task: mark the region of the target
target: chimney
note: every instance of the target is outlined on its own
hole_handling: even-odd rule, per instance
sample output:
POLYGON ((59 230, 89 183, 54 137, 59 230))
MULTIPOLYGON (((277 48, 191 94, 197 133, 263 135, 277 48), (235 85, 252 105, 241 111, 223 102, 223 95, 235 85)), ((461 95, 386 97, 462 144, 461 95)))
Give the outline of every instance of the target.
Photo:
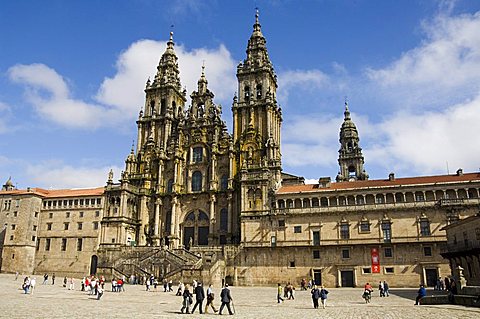
POLYGON ((330 187, 331 182, 331 178, 329 177, 321 177, 318 182, 319 184, 319 188, 326 188, 330 187))
POLYGON ((394 181, 395 179, 395 175, 393 172, 389 174, 389 179, 388 177, 389 181, 394 181))
POLYGON ((460 168, 456 171, 456 175, 458 176, 462 176, 463 174, 463 170, 464 169, 460 168))

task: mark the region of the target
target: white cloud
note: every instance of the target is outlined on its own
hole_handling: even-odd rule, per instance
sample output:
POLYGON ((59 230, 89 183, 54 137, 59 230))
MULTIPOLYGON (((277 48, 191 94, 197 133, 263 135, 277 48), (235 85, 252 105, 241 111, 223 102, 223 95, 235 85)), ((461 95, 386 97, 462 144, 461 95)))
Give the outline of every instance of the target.
POLYGON ((338 139, 338 135, 341 119, 309 115, 309 117, 301 117, 289 118, 282 129, 283 142, 281 146, 282 158, 285 165, 293 167, 306 166, 326 166, 333 165, 336 161, 336 151, 332 147, 338 139))
MULTIPOLYGON (((97 103, 86 102, 85 99, 76 99, 72 97, 66 80, 57 72, 44 64, 16 65, 10 68, 8 72, 10 80, 26 86, 26 98, 44 118, 66 127, 95 129, 101 126, 113 125, 135 119, 141 107, 144 103, 144 91, 145 82, 148 76, 154 75, 158 61, 166 46, 166 42, 159 42, 148 40, 141 40, 134 43, 126 50, 120 54, 116 64, 116 74, 110 78, 105 78, 96 96, 97 103)), ((234 62, 229 51, 221 44, 217 49, 196 49, 188 51, 181 46, 176 47, 181 73, 181 80, 187 85, 188 93, 196 89, 196 83, 200 77, 202 61, 206 63, 206 74, 210 88, 216 95, 218 100, 225 100, 232 97, 236 86, 234 62)))
POLYGON ((377 126, 386 138, 384 142, 380 142, 373 147, 370 161, 374 162, 395 164, 400 170, 413 169, 419 172, 430 173, 445 172, 447 161, 451 171, 461 167, 470 171, 477 170, 480 165, 480 140, 476 137, 478 133, 478 123, 480 123, 480 94, 475 99, 464 103, 452 106, 442 112, 427 112, 421 115, 414 116, 408 113, 401 113, 377 126))
MULTIPOLYGON (((352 117, 359 131, 367 172, 371 166, 384 173, 394 171, 401 176, 409 175, 444 174, 448 165, 451 173, 460 167, 468 171, 477 171, 480 166, 480 140, 476 138, 480 119, 480 12, 472 15, 449 16, 441 14, 428 23, 424 22, 426 38, 419 46, 404 53, 396 60, 382 69, 368 70, 367 79, 359 77, 348 79, 348 70, 340 68, 332 74, 324 75, 329 82, 348 83, 347 90, 353 89, 366 96, 352 97, 353 109, 357 111, 352 117), (356 104, 359 99, 363 100, 364 108, 356 104), (380 111, 367 113, 371 109, 380 111)), ((282 152, 284 164, 307 172, 325 168, 333 174, 337 168, 338 136, 341 120, 328 114, 316 114, 312 112, 303 117, 284 121, 282 152)), ((305 94, 301 97, 306 101, 314 100, 314 94, 305 94)), ((326 96, 324 90, 316 93, 326 96)), ((317 86, 325 85, 320 81, 317 86)), ((314 109, 312 104, 309 109, 314 109)))
POLYGON ((117 167, 76 167, 62 163, 64 162, 52 160, 35 164, 30 164, 26 165, 26 174, 29 175, 29 179, 36 187, 51 188, 72 188, 97 187, 105 185, 107 180, 109 170, 113 168, 115 175, 115 180, 119 180, 121 168, 117 167))
POLYGON ((440 14, 432 20, 424 21, 422 26, 427 38, 420 46, 406 52, 397 60, 385 68, 376 70, 372 69, 367 69, 367 75, 378 87, 383 89, 382 93, 387 95, 393 103, 409 108, 446 106, 450 103, 456 103, 477 93, 480 87, 480 11, 475 14, 467 14, 455 16, 449 16, 445 14, 440 14))
POLYGON ((82 127, 95 128, 104 122, 104 117, 108 110, 101 106, 93 104, 86 103, 80 100, 71 99, 68 86, 64 78, 54 70, 43 64, 19 65, 12 66, 8 71, 9 77, 12 81, 26 86, 26 98, 35 108, 38 113, 46 119, 68 127, 82 127))
POLYGON ((316 69, 310 70, 288 70, 279 74, 278 76, 279 80, 278 81, 281 88, 278 92, 279 96, 278 99, 284 103, 288 100, 288 97, 291 90, 299 88, 303 90, 316 90, 321 88, 329 82, 329 77, 325 73, 321 71, 316 69))
POLYGON ((7 120, 10 114, 9 114, 11 109, 9 105, 0 101, 0 134, 7 132, 7 131, 12 129, 12 125, 8 125, 7 120))

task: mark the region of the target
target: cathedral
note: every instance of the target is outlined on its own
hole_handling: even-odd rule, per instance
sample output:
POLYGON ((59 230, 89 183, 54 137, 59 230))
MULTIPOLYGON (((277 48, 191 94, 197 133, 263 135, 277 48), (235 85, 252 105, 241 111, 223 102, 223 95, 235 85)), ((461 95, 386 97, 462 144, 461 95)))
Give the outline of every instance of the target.
POLYGON ((277 102, 277 78, 269 55, 257 12, 244 59, 237 67, 238 93, 232 100, 233 132, 228 131, 220 106, 216 104, 203 67, 195 91, 190 94, 191 104, 187 105, 187 92, 181 86, 178 62, 172 33, 160 60, 154 78, 146 82, 145 101, 136 121, 138 129, 137 142, 125 159, 125 168, 117 182, 110 171, 105 187, 85 190, 46 190, 38 189, 16 190, 10 179, 0 192, 0 219, 5 224, 0 241, 1 271, 51 272, 79 276, 98 273, 109 276, 154 275, 164 279, 179 281, 199 280, 205 282, 245 285, 268 285, 279 282, 299 282, 305 278, 327 286, 353 287, 385 279, 393 286, 434 285, 438 277, 450 275, 449 262, 440 255, 446 248, 446 236, 443 227, 477 213, 480 200, 480 173, 464 173, 460 168, 456 174, 397 178, 393 172, 385 179, 371 181, 365 169, 359 134, 346 102, 339 138, 338 173, 334 182, 330 177, 320 177, 317 184, 305 184, 303 177, 282 172, 281 149, 282 112, 277 102), (17 222, 22 206, 26 213, 17 222))

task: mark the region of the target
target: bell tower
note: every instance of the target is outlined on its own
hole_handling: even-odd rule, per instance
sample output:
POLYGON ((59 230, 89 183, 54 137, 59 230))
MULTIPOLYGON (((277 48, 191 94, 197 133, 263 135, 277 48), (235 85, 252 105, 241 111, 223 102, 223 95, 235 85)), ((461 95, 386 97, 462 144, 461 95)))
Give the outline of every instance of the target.
POLYGON ((339 152, 339 156, 338 160, 339 166, 339 172, 336 178, 336 182, 346 181, 363 180, 367 180, 369 177, 364 168, 364 158, 362 154, 362 150, 359 145, 359 137, 357 129, 354 123, 351 119, 350 113, 347 101, 345 103, 344 120, 341 127, 339 141, 341 145, 339 152))
POLYGON ((281 110, 276 101, 277 78, 266 48, 266 41, 262 33, 259 21, 259 15, 257 10, 255 17, 255 22, 253 26, 253 32, 248 42, 246 53, 246 59, 237 66, 238 96, 235 96, 232 108, 233 118, 233 134, 236 157, 235 175, 241 186, 241 211, 264 211, 269 209, 268 195, 279 187, 281 182, 281 168, 280 133, 282 118, 281 110))

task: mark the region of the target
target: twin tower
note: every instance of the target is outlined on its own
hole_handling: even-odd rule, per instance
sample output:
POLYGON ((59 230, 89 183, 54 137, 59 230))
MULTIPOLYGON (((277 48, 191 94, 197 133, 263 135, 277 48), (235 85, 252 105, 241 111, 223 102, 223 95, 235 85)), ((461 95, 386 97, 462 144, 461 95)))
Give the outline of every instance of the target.
MULTIPOLYGON (((172 33, 162 56, 154 80, 146 82, 144 111, 140 111, 137 123, 138 128, 137 147, 127 156, 125 168, 118 183, 114 183, 110 172, 105 193, 107 202, 102 223, 100 249, 108 250, 128 246, 166 246, 172 249, 193 246, 213 246, 242 243, 241 231, 242 219, 255 217, 269 212, 276 192, 282 185, 282 168, 280 146, 282 113, 276 99, 277 78, 268 54, 257 13, 247 48, 245 60, 237 66, 238 94, 233 100, 233 134, 228 133, 225 122, 221 118, 221 107, 213 102, 214 94, 208 88, 208 83, 203 70, 199 80, 197 90, 191 93, 191 105, 186 107, 186 91, 181 87, 178 64, 172 33)), ((339 159, 340 169, 337 181, 368 178, 363 168, 363 158, 358 143, 358 134, 346 105, 345 118, 340 135, 341 146, 339 159)))

